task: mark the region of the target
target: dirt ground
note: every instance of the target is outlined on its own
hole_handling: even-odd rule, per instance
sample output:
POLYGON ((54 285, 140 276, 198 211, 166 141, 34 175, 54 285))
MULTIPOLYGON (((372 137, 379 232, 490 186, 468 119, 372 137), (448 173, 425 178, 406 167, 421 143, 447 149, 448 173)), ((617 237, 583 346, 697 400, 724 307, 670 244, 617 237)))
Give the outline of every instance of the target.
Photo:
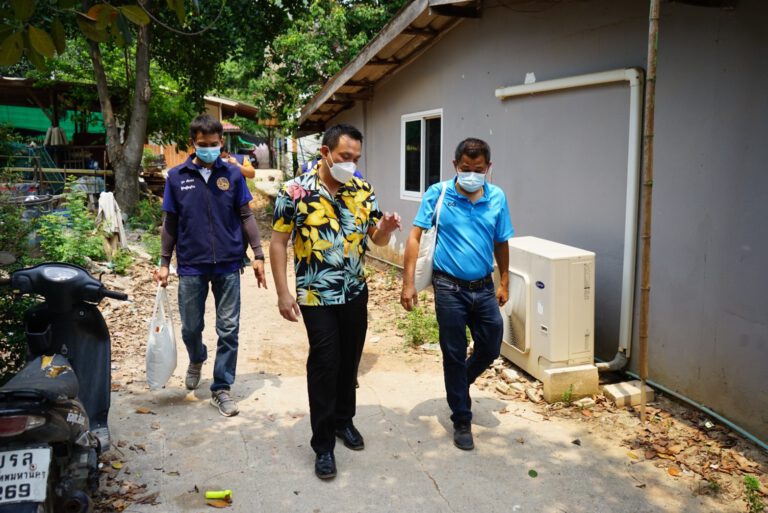
MULTIPOLYGON (((520 403, 532 404, 544 422, 555 417, 587 427, 590 433, 599 433, 602 439, 625 449, 629 463, 651 462, 659 471, 673 477, 680 487, 694 495, 708 495, 723 506, 722 511, 758 511, 747 509, 744 475, 757 476, 761 486, 754 497, 764 502, 768 488, 768 456, 752 444, 698 412, 659 394, 648 410, 649 422, 642 426, 637 411, 613 406, 601 394, 585 405, 557 403, 551 406, 540 401, 540 384, 517 368, 517 376, 502 371, 515 368, 500 358, 477 382, 479 388, 491 391, 509 405, 500 412, 513 414, 520 403)), ((406 317, 399 305, 400 271, 369 261, 369 331, 359 377, 362 384, 371 369, 425 373, 441 379, 441 360, 439 351, 432 346, 410 347, 397 325, 406 317)), ((303 325, 284 322, 278 315, 272 280, 268 276, 269 290, 256 289, 252 276, 242 291, 241 342, 239 365, 255 369, 261 373, 289 376, 303 376, 307 345, 303 325)), ((129 394, 146 389, 144 358, 147 325, 151 316, 156 289, 151 279, 152 268, 148 262, 139 260, 125 277, 105 276, 103 280, 114 288, 128 292, 132 302, 124 303, 107 300, 101 305, 113 337, 112 388, 114 394, 129 394)), ((102 457, 104 481, 99 498, 99 511, 122 511, 133 503, 151 504, 158 494, 142 484, 141 478, 119 472, 127 451, 143 451, 141 440, 114 440, 114 449, 102 457)), ((269 251, 268 204, 260 199, 255 208, 264 239, 265 254, 269 251)), ((186 366, 186 355, 179 353, 179 366, 186 366)), ((289 265, 289 283, 293 283, 292 265, 289 265)), ((175 304, 175 288, 171 285, 171 298, 175 304)))

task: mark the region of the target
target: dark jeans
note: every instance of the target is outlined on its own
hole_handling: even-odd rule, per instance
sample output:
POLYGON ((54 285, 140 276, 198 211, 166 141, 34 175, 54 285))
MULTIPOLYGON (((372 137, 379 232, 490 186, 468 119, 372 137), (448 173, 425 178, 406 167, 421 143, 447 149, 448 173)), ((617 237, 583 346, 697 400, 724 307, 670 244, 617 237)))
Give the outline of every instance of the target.
POLYGON ((465 288, 442 276, 433 275, 433 285, 435 292, 435 308, 439 328, 440 344, 443 355, 443 367, 447 401, 452 412, 451 419, 454 423, 470 422, 472 417, 469 387, 488 367, 499 356, 503 330, 503 323, 495 293, 494 285, 489 283, 476 290, 465 288), (475 346, 472 355, 467 359, 468 342, 466 332, 468 326, 475 346))
POLYGON ((307 362, 307 381, 312 432, 311 445, 316 454, 334 450, 335 445, 335 429, 351 424, 356 410, 356 392, 355 383, 367 331, 367 314, 368 292, 367 286, 356 298, 343 305, 319 306, 300 306, 309 341, 309 354, 307 362))
POLYGON ((215 299, 216 315, 217 348, 213 374, 213 381, 210 388, 212 392, 219 390, 229 390, 235 379, 237 357, 240 308, 240 272, 194 276, 179 276, 178 300, 182 329, 182 338, 187 349, 191 363, 203 363, 207 358, 207 347, 203 344, 202 337, 204 326, 204 310, 210 284, 215 299))

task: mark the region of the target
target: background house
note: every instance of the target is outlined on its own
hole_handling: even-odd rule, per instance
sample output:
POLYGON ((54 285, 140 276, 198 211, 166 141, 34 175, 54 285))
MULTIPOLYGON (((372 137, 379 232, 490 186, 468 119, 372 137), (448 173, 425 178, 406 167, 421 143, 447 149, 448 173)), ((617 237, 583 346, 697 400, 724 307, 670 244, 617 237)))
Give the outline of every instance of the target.
MULTIPOLYGON (((596 251, 596 353, 601 359, 612 359, 624 328, 634 350, 637 340, 637 308, 622 323, 621 306, 639 295, 639 284, 630 271, 635 271, 636 220, 629 214, 637 204, 636 183, 628 169, 632 148, 632 89, 627 81, 500 99, 495 91, 534 79, 538 82, 647 65, 648 2, 640 0, 532 1, 455 2, 414 0, 306 105, 300 121, 307 134, 338 122, 350 122, 362 129, 366 137, 360 169, 374 185, 383 208, 399 211, 407 222, 414 218, 423 191, 431 183, 455 175, 451 162, 456 143, 469 135, 486 139, 492 147, 493 182, 506 190, 516 235, 532 235, 596 251)), ((763 64, 768 45, 768 4, 759 0, 662 2, 657 87, 649 378, 668 390, 723 415, 763 441, 768 441, 768 304, 767 239, 763 221, 768 218, 768 175, 763 172, 768 154, 768 97, 762 91, 768 72, 763 64)), ((398 259, 407 234, 405 229, 382 257, 398 259)), ((629 370, 637 370, 637 359, 630 359, 629 370)))

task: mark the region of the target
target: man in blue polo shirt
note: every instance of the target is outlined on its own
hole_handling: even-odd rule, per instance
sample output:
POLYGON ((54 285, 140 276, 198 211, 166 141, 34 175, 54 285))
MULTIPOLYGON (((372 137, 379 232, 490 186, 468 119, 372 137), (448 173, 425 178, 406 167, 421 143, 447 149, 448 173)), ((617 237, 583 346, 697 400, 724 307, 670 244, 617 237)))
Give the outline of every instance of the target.
MULTIPOLYGON (((458 175, 447 182, 441 212, 433 265, 433 286, 435 293, 435 304, 443 361, 445 387, 454 427, 454 444, 460 449, 469 450, 474 448, 471 426, 472 413, 469 387, 499 355, 503 328, 499 307, 508 301, 508 269, 509 251, 507 241, 514 235, 505 194, 500 188, 486 182, 491 167, 490 150, 487 142, 469 137, 458 145, 453 163, 458 175), (492 276, 494 255, 500 271, 500 286, 494 291, 492 276), (466 327, 470 330, 474 346, 472 355, 467 359, 466 327)), ((401 304, 408 312, 416 305, 418 296, 413 283, 421 233, 433 225, 436 206, 444 184, 436 183, 425 192, 406 246, 401 304)))
POLYGON ((240 311, 240 273, 245 235, 254 253, 253 268, 259 287, 267 288, 259 231, 248 203, 252 198, 239 168, 222 160, 220 155, 223 138, 223 124, 208 115, 200 115, 190 125, 190 140, 196 151, 185 162, 169 171, 164 193, 163 208, 165 215, 161 237, 161 265, 154 278, 163 286, 167 286, 171 255, 175 248, 179 280, 178 301, 182 327, 182 335, 190 360, 185 379, 186 388, 193 391, 199 384, 202 366, 207 358, 207 349, 203 342, 204 310, 209 287, 213 290, 216 308, 216 330, 218 337, 211 389, 211 403, 224 416, 234 416, 240 411, 230 395, 230 388, 235 381, 240 311))

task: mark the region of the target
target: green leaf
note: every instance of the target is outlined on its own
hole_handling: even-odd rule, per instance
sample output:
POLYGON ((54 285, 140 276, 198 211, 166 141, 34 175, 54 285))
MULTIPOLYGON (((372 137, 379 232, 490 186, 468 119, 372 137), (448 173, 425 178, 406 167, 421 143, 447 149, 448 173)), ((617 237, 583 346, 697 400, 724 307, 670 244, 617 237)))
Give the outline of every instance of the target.
POLYGON ((95 22, 90 21, 86 18, 78 16, 77 23, 80 29, 87 38, 93 41, 98 42, 106 42, 109 40, 109 36, 105 31, 101 31, 97 30, 95 22))
POLYGON ((123 40, 125 44, 131 45, 133 40, 133 35, 127 22, 125 16, 121 13, 119 13, 117 19, 117 26, 119 30, 123 40))
POLYGON ((0 25, 0 40, 4 40, 5 37, 10 34, 14 31, 14 27, 7 25, 0 25))
POLYGON ((538 476, 538 474, 536 470, 531 469, 531 470, 528 471, 528 475, 532 478, 534 478, 538 476))
POLYGON ((43 72, 47 71, 47 66, 44 59, 42 55, 33 49, 35 48, 29 48, 27 54, 27 58, 35 67, 38 71, 43 72))
POLYGON ((173 10, 175 9, 175 0, 166 0, 166 1, 168 8, 168 9, 173 10))
POLYGON ((16 18, 21 21, 25 21, 31 17, 34 12, 35 8, 35 0, 11 0, 11 4, 16 18))
POLYGON ((111 25, 110 32, 113 42, 119 47, 124 48, 126 43, 126 42, 122 34, 122 32, 119 28, 117 24, 111 25))
POLYGON ((0 43, 0 65, 5 66, 9 66, 17 63, 21 57, 23 50, 23 39, 21 31, 12 34, 4 39, 2 43, 0 43))
POLYGON ((57 17, 53 22, 51 28, 51 33, 56 51, 59 55, 63 54, 66 48, 66 38, 64 25, 62 23, 57 17))
POLYGON ((143 26, 150 23, 150 19, 149 17, 140 6, 136 5, 120 6, 119 9, 125 16, 128 20, 137 25, 143 26))
POLYGON ((96 25, 97 30, 103 30, 110 26, 115 18, 116 10, 110 6, 106 6, 98 12, 97 20, 96 25))
POLYGON ((175 10, 177 18, 180 24, 184 24, 186 18, 185 7, 185 0, 175 0, 175 10))
POLYGON ((44 31, 33 26, 29 26, 28 30, 30 42, 35 51, 45 57, 49 58, 53 58, 56 50, 53 40, 49 34, 44 31))

